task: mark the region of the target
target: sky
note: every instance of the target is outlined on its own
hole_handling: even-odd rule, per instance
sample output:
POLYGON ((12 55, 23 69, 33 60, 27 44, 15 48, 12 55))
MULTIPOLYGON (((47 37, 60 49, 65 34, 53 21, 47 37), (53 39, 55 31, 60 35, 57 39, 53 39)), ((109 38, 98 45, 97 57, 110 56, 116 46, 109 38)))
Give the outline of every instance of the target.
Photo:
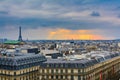
POLYGON ((17 40, 18 38, 18 29, 20 25, 22 28, 22 36, 25 41, 26 39, 33 40, 39 40, 37 39, 52 40, 50 39, 59 40, 63 39, 67 40, 69 39, 86 40, 103 40, 116 39, 120 39, 120 0, 0 0, 0 38, 5 38, 17 40))

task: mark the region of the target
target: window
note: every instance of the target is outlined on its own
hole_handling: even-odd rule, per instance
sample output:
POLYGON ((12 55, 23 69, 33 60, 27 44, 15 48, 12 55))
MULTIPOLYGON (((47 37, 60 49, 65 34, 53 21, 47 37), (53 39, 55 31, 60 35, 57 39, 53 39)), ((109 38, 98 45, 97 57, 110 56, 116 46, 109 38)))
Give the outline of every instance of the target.
POLYGON ((51 69, 47 69, 49 70, 49 73, 51 73, 51 69))
POLYGON ((44 69, 42 69, 42 73, 44 73, 44 69))
POLYGON ((14 75, 16 75, 16 72, 14 72, 14 75))
POLYGON ((71 69, 71 73, 73 73, 73 69, 71 69))
POLYGON ((56 79, 58 79, 58 75, 56 75, 56 79))
POLYGON ((67 77, 69 76, 65 75, 65 79, 67 79, 67 77))
POLYGON ((78 73, 81 73, 81 70, 79 68, 78 73))
POLYGON ((56 69, 56 73, 58 73, 58 69, 56 69))
POLYGON ((58 63, 57 65, 56 63, 56 67, 59 67, 58 63))
POLYGON ((63 64, 61 64, 61 67, 63 67, 63 64))
POLYGON ((55 77, 52 75, 51 78, 52 79, 55 77))
POLYGON ((54 73, 54 69, 53 70, 52 68, 51 73, 54 73))
POLYGON ((78 76, 78 80, 81 80, 81 78, 79 74, 78 76))
POLYGON ((59 76, 62 78, 60 79, 63 79, 63 75, 59 76))
POLYGON ((49 79, 49 76, 47 74, 46 78, 49 79))
POLYGON ((71 80, 74 80, 74 76, 72 74, 71 76, 71 80))
POLYGON ((47 67, 49 67, 49 64, 47 64, 47 67))
POLYGON ((63 73, 63 69, 61 69, 61 73, 63 73))

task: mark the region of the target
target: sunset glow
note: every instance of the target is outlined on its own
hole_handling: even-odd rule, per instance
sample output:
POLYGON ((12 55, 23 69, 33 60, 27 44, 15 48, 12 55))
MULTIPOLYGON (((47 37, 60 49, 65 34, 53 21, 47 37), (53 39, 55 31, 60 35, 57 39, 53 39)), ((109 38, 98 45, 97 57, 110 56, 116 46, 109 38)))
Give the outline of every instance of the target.
POLYGON ((57 40, 62 39, 68 39, 81 40, 97 40, 102 39, 100 40, 105 39, 104 37, 100 35, 96 35, 91 32, 94 30, 73 30, 61 29, 57 29, 54 31, 49 32, 49 39, 59 39, 57 40))

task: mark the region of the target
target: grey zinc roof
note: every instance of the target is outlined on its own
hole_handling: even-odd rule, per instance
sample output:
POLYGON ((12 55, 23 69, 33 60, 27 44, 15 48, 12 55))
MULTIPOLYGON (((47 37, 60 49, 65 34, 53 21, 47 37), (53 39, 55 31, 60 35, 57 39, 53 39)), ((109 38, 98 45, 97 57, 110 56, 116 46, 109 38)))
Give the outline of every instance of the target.
POLYGON ((58 68, 84 68, 88 66, 94 65, 94 64, 98 63, 98 61, 94 59, 88 60, 88 59, 74 60, 68 60, 70 61, 59 59, 51 59, 47 60, 45 63, 44 61, 42 67, 55 68, 55 67, 58 68), (49 65, 49 66, 48 67, 48 65, 49 65), (57 66, 56 67, 56 65, 57 65, 57 66))
POLYGON ((120 56, 120 53, 116 53, 118 52, 114 53, 109 53, 109 55, 104 54, 106 55, 104 57, 100 56, 96 56, 96 57, 92 59, 89 59, 85 58, 87 59, 82 59, 70 60, 56 59, 49 59, 45 62, 43 62, 42 67, 53 68, 83 68, 95 65, 95 64, 100 63, 113 58, 119 56, 120 56))
POLYGON ((4 69, 2 68, 9 69, 15 69, 20 67, 20 69, 23 68, 33 66, 39 65, 42 63, 40 62, 46 61, 46 59, 43 55, 37 54, 29 54, 15 53, 9 53, 8 52, 7 57, 1 56, 0 59, 0 69, 4 69), (15 56, 10 56, 10 55, 14 55, 15 56), (11 68, 11 67, 15 67, 16 68, 11 68), (22 67, 23 66, 25 67, 22 67))

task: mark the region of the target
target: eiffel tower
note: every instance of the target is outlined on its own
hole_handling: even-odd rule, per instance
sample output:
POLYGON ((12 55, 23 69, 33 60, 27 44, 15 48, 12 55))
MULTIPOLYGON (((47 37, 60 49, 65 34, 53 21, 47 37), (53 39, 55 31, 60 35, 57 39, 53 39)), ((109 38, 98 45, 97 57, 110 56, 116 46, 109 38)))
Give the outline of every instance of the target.
POLYGON ((21 29, 21 25, 19 28, 19 34, 18 41, 22 42, 23 40, 22 41, 21 29))

